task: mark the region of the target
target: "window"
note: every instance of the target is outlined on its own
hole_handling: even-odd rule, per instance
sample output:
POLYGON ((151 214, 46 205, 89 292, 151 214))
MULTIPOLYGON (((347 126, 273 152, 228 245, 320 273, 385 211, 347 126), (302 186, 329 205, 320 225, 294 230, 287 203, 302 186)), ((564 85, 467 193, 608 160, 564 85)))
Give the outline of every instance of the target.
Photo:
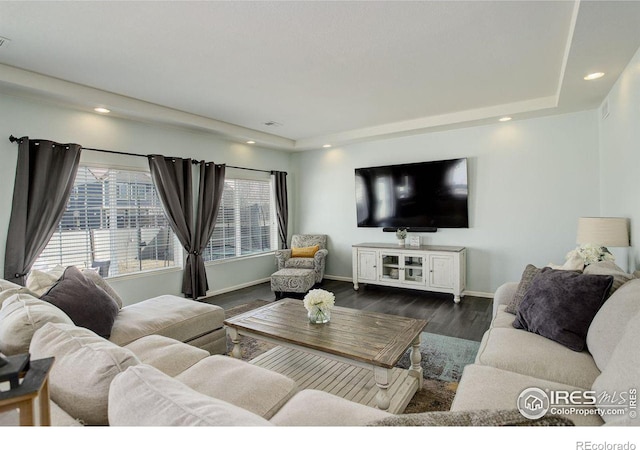
POLYGON ((74 265, 82 268, 97 267, 103 277, 113 276, 182 265, 182 248, 170 227, 164 213, 161 203, 148 172, 80 166, 68 204, 57 230, 35 263, 34 268, 50 268, 58 264, 65 266, 74 265))
POLYGON ((273 222, 274 212, 274 205, 271 182, 266 180, 231 179, 226 178, 215 229, 203 254, 204 261, 212 261, 272 251, 276 249, 275 226, 273 222))

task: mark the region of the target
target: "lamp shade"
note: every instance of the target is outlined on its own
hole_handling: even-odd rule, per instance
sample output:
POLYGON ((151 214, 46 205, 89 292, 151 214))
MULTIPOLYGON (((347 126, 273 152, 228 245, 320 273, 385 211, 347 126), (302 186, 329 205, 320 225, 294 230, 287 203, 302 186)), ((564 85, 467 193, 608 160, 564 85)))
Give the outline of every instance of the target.
POLYGON ((581 217, 578 222, 577 241, 578 244, 589 244, 614 247, 629 247, 629 230, 628 219, 615 217, 581 217))

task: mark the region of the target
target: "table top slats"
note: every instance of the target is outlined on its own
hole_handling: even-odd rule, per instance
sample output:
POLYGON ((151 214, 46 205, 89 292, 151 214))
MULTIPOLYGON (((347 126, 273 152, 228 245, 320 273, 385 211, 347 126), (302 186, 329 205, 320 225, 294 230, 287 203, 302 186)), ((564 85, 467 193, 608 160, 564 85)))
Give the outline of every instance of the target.
POLYGON ((310 324, 302 301, 293 299, 284 299, 225 320, 225 325, 256 334, 332 354, 387 368, 393 367, 428 323, 424 320, 341 307, 332 307, 330 323, 324 324, 310 324))

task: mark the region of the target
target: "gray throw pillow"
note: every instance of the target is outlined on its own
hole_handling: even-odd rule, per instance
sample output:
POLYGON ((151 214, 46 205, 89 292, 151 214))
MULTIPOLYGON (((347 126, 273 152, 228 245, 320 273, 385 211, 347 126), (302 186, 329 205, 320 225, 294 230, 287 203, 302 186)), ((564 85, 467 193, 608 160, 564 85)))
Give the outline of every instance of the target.
POLYGON ((507 306, 506 305, 505 311, 512 314, 517 314, 518 309, 535 276, 542 270, 533 265, 528 264, 523 272, 519 285, 514 296, 507 306))
POLYGON ((102 337, 110 338, 112 328, 119 310, 117 303, 101 288, 88 278, 76 267, 70 265, 64 272, 61 278, 40 299, 48 302, 56 306, 67 314, 76 326, 87 328, 102 337))
POLYGON ((559 343, 574 351, 582 351, 585 346, 588 329, 593 319, 607 297, 613 282, 613 277, 608 275, 590 275, 572 271, 543 268, 535 278, 521 303, 513 324, 515 328, 522 329, 535 333, 559 343))

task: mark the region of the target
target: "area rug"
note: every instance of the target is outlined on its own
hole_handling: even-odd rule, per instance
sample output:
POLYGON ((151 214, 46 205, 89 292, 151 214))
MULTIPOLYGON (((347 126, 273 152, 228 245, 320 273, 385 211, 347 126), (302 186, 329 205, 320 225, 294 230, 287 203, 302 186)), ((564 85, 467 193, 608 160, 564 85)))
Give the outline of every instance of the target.
MULTIPOLYGON (((431 411, 448 411, 453 400, 462 371, 467 364, 473 363, 479 347, 479 342, 422 332, 420 349, 422 357, 421 362, 424 378, 423 387, 416 393, 404 412, 404 414, 431 411)), ((259 355, 275 347, 275 345, 248 337, 241 336, 242 359, 249 361, 259 355)), ((263 300, 256 300, 248 303, 233 307, 225 311, 227 318, 249 311, 269 303, 263 300)), ((406 368, 410 367, 409 350, 397 363, 398 367, 406 368)), ((232 349, 232 342, 227 338, 228 352, 232 349)))

